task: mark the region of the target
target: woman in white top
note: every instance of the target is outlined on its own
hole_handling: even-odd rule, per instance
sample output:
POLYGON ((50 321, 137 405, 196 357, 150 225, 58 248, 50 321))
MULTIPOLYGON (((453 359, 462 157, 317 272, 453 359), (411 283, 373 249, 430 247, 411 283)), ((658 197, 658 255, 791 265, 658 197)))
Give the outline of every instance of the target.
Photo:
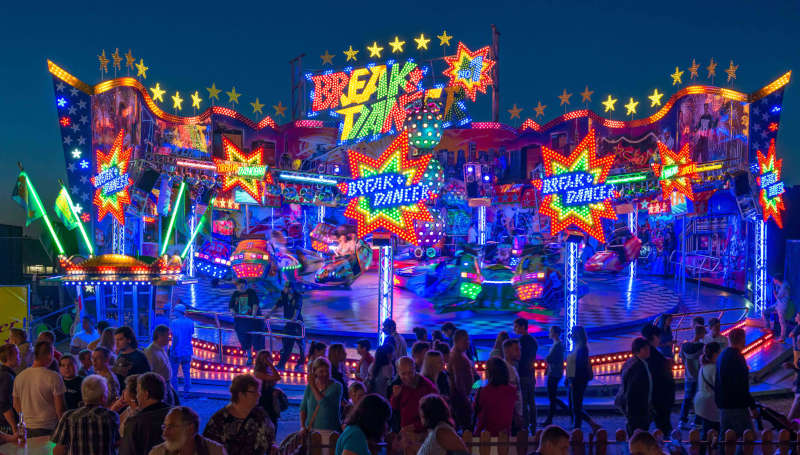
POLYGON ((445 455, 449 452, 461 453, 462 454, 467 453, 467 449, 463 441, 458 435, 454 429, 449 407, 443 399, 437 394, 430 394, 425 396, 420 400, 419 409, 421 421, 424 427, 428 430, 428 434, 419 449, 416 455, 445 455))
POLYGON ((702 365, 698 375, 698 389, 694 399, 694 406, 695 412, 702 424, 702 428, 701 439, 706 440, 708 430, 715 429, 718 433, 720 430, 720 414, 715 401, 715 394, 716 362, 721 350, 720 345, 715 342, 710 342, 704 346, 704 352, 701 359, 702 365))

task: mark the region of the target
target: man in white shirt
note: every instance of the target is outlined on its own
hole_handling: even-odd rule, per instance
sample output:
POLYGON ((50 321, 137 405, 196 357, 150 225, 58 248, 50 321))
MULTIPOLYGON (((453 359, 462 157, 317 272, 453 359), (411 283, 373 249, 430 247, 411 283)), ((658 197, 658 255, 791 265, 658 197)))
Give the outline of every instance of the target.
POLYGON ((15 378, 13 392, 13 401, 15 409, 24 419, 29 437, 46 436, 51 435, 65 409, 64 396, 66 389, 61 376, 47 367, 52 363, 54 354, 52 344, 46 341, 40 341, 35 344, 34 353, 34 361, 32 367, 25 369, 15 378))
POLYGON ((165 325, 158 325, 153 332, 153 340, 151 344, 144 349, 144 353, 150 365, 152 371, 160 375, 168 385, 172 376, 171 367, 167 353, 165 348, 169 345, 170 337, 170 329, 165 325))
POLYGON ((98 339, 100 335, 94 326, 94 322, 91 317, 85 315, 82 319, 82 330, 74 334, 70 343, 70 350, 72 354, 78 354, 82 349, 87 349, 89 344, 98 339))
POLYGON ((707 344, 713 342, 720 344, 721 351, 728 347, 729 343, 727 337, 721 334, 720 329, 720 320, 717 318, 710 318, 708 327, 710 332, 702 339, 703 344, 707 344))

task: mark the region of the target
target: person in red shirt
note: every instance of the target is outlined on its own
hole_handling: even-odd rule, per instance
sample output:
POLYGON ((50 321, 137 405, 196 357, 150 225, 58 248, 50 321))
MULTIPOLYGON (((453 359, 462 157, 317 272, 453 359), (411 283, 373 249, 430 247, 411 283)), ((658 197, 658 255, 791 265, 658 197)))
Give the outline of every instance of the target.
POLYGON ((501 433, 511 434, 515 403, 517 399, 517 389, 509 384, 509 373, 508 368, 503 360, 494 356, 486 362, 488 384, 478 390, 475 400, 475 406, 476 424, 474 434, 479 435, 484 431, 488 431, 493 437, 501 433))
POLYGON ((432 393, 437 394, 439 389, 429 380, 416 372, 413 359, 409 357, 401 357, 397 362, 398 375, 402 384, 392 386, 392 391, 391 404, 393 411, 398 413, 400 417, 400 424, 401 428, 413 427, 413 432, 422 434, 425 430, 420 418, 419 411, 419 403, 421 398, 432 393))

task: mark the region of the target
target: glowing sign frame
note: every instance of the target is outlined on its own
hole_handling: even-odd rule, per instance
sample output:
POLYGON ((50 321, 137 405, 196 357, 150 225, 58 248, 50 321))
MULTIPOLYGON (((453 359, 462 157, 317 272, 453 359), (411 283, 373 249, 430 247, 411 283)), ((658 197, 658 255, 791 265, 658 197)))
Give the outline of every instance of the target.
POLYGON ((263 189, 262 180, 269 184, 273 184, 271 174, 267 173, 267 166, 263 163, 264 147, 257 148, 248 155, 244 154, 240 149, 227 138, 223 136, 222 143, 226 159, 213 158, 218 173, 223 175, 223 191, 228 191, 234 188, 240 188, 257 201, 262 202, 263 189), (247 172, 241 173, 242 169, 247 170, 254 169, 260 171, 251 173, 247 172))
POLYGON ((490 73, 496 61, 489 59, 490 47, 486 46, 473 52, 468 49, 462 42, 459 42, 456 55, 444 57, 449 67, 442 73, 449 78, 449 85, 462 87, 466 95, 470 100, 475 101, 477 90, 486 94, 486 88, 493 83, 490 73))
POLYGON ((100 149, 96 150, 96 175, 91 178, 95 191, 93 202, 97 209, 97 222, 101 221, 110 213, 123 226, 125 221, 124 212, 124 206, 131 203, 129 188, 133 182, 128 173, 132 151, 132 147, 123 150, 124 130, 120 129, 108 154, 104 154, 100 149))
POLYGON ((690 157, 689 143, 684 144, 677 154, 659 141, 657 144, 659 152, 661 163, 654 163, 651 166, 656 177, 658 177, 662 190, 662 197, 664 200, 669 199, 672 192, 677 191, 693 201, 694 195, 691 180, 697 177, 698 169, 697 165, 690 157))
POLYGON ((762 208, 763 220, 765 223, 771 216, 779 228, 783 228, 782 217, 782 213, 785 209, 784 201, 782 196, 785 191, 784 184, 781 180, 782 168, 782 159, 777 159, 775 147, 775 139, 772 137, 766 157, 761 151, 757 149, 758 173, 757 180, 760 188, 759 195, 759 202, 762 208))

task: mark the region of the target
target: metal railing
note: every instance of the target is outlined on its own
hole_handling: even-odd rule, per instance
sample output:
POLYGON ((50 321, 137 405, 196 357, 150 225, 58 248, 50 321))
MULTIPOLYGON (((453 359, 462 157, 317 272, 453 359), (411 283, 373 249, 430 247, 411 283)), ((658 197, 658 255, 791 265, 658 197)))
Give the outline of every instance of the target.
POLYGON ((691 331, 686 340, 690 339, 694 336, 693 332, 694 328, 690 324, 683 328, 683 323, 688 317, 689 322, 694 316, 709 315, 716 315, 715 317, 721 321, 724 315, 729 312, 740 311, 743 313, 733 322, 720 323, 720 327, 727 326, 732 326, 738 324, 745 318, 749 311, 749 307, 737 307, 735 308, 725 308, 717 310, 707 310, 682 313, 677 313, 672 315, 672 323, 670 324, 670 328, 674 327, 673 332, 675 335, 673 338, 675 342, 676 346, 680 346, 679 332, 691 331), (675 323, 677 318, 677 326, 675 323))
POLYGON ((264 336, 268 343, 270 352, 274 352, 273 345, 273 339, 276 337, 284 338, 305 339, 305 326, 303 321, 280 318, 268 318, 257 316, 240 315, 229 312, 220 312, 189 310, 184 313, 188 316, 193 315, 204 316, 202 317, 213 318, 214 326, 205 326, 203 325, 195 326, 196 329, 216 330, 218 342, 217 345, 217 355, 219 363, 223 363, 223 344, 222 331, 236 332, 234 328, 223 326, 222 321, 227 322, 229 317, 232 324, 235 318, 243 318, 257 320, 261 321, 265 323, 265 331, 262 332, 256 331, 247 332, 253 335, 264 336), (272 324, 277 323, 281 325, 293 324, 300 327, 300 333, 299 335, 273 331, 272 324), (224 315, 225 319, 221 319, 224 315))

